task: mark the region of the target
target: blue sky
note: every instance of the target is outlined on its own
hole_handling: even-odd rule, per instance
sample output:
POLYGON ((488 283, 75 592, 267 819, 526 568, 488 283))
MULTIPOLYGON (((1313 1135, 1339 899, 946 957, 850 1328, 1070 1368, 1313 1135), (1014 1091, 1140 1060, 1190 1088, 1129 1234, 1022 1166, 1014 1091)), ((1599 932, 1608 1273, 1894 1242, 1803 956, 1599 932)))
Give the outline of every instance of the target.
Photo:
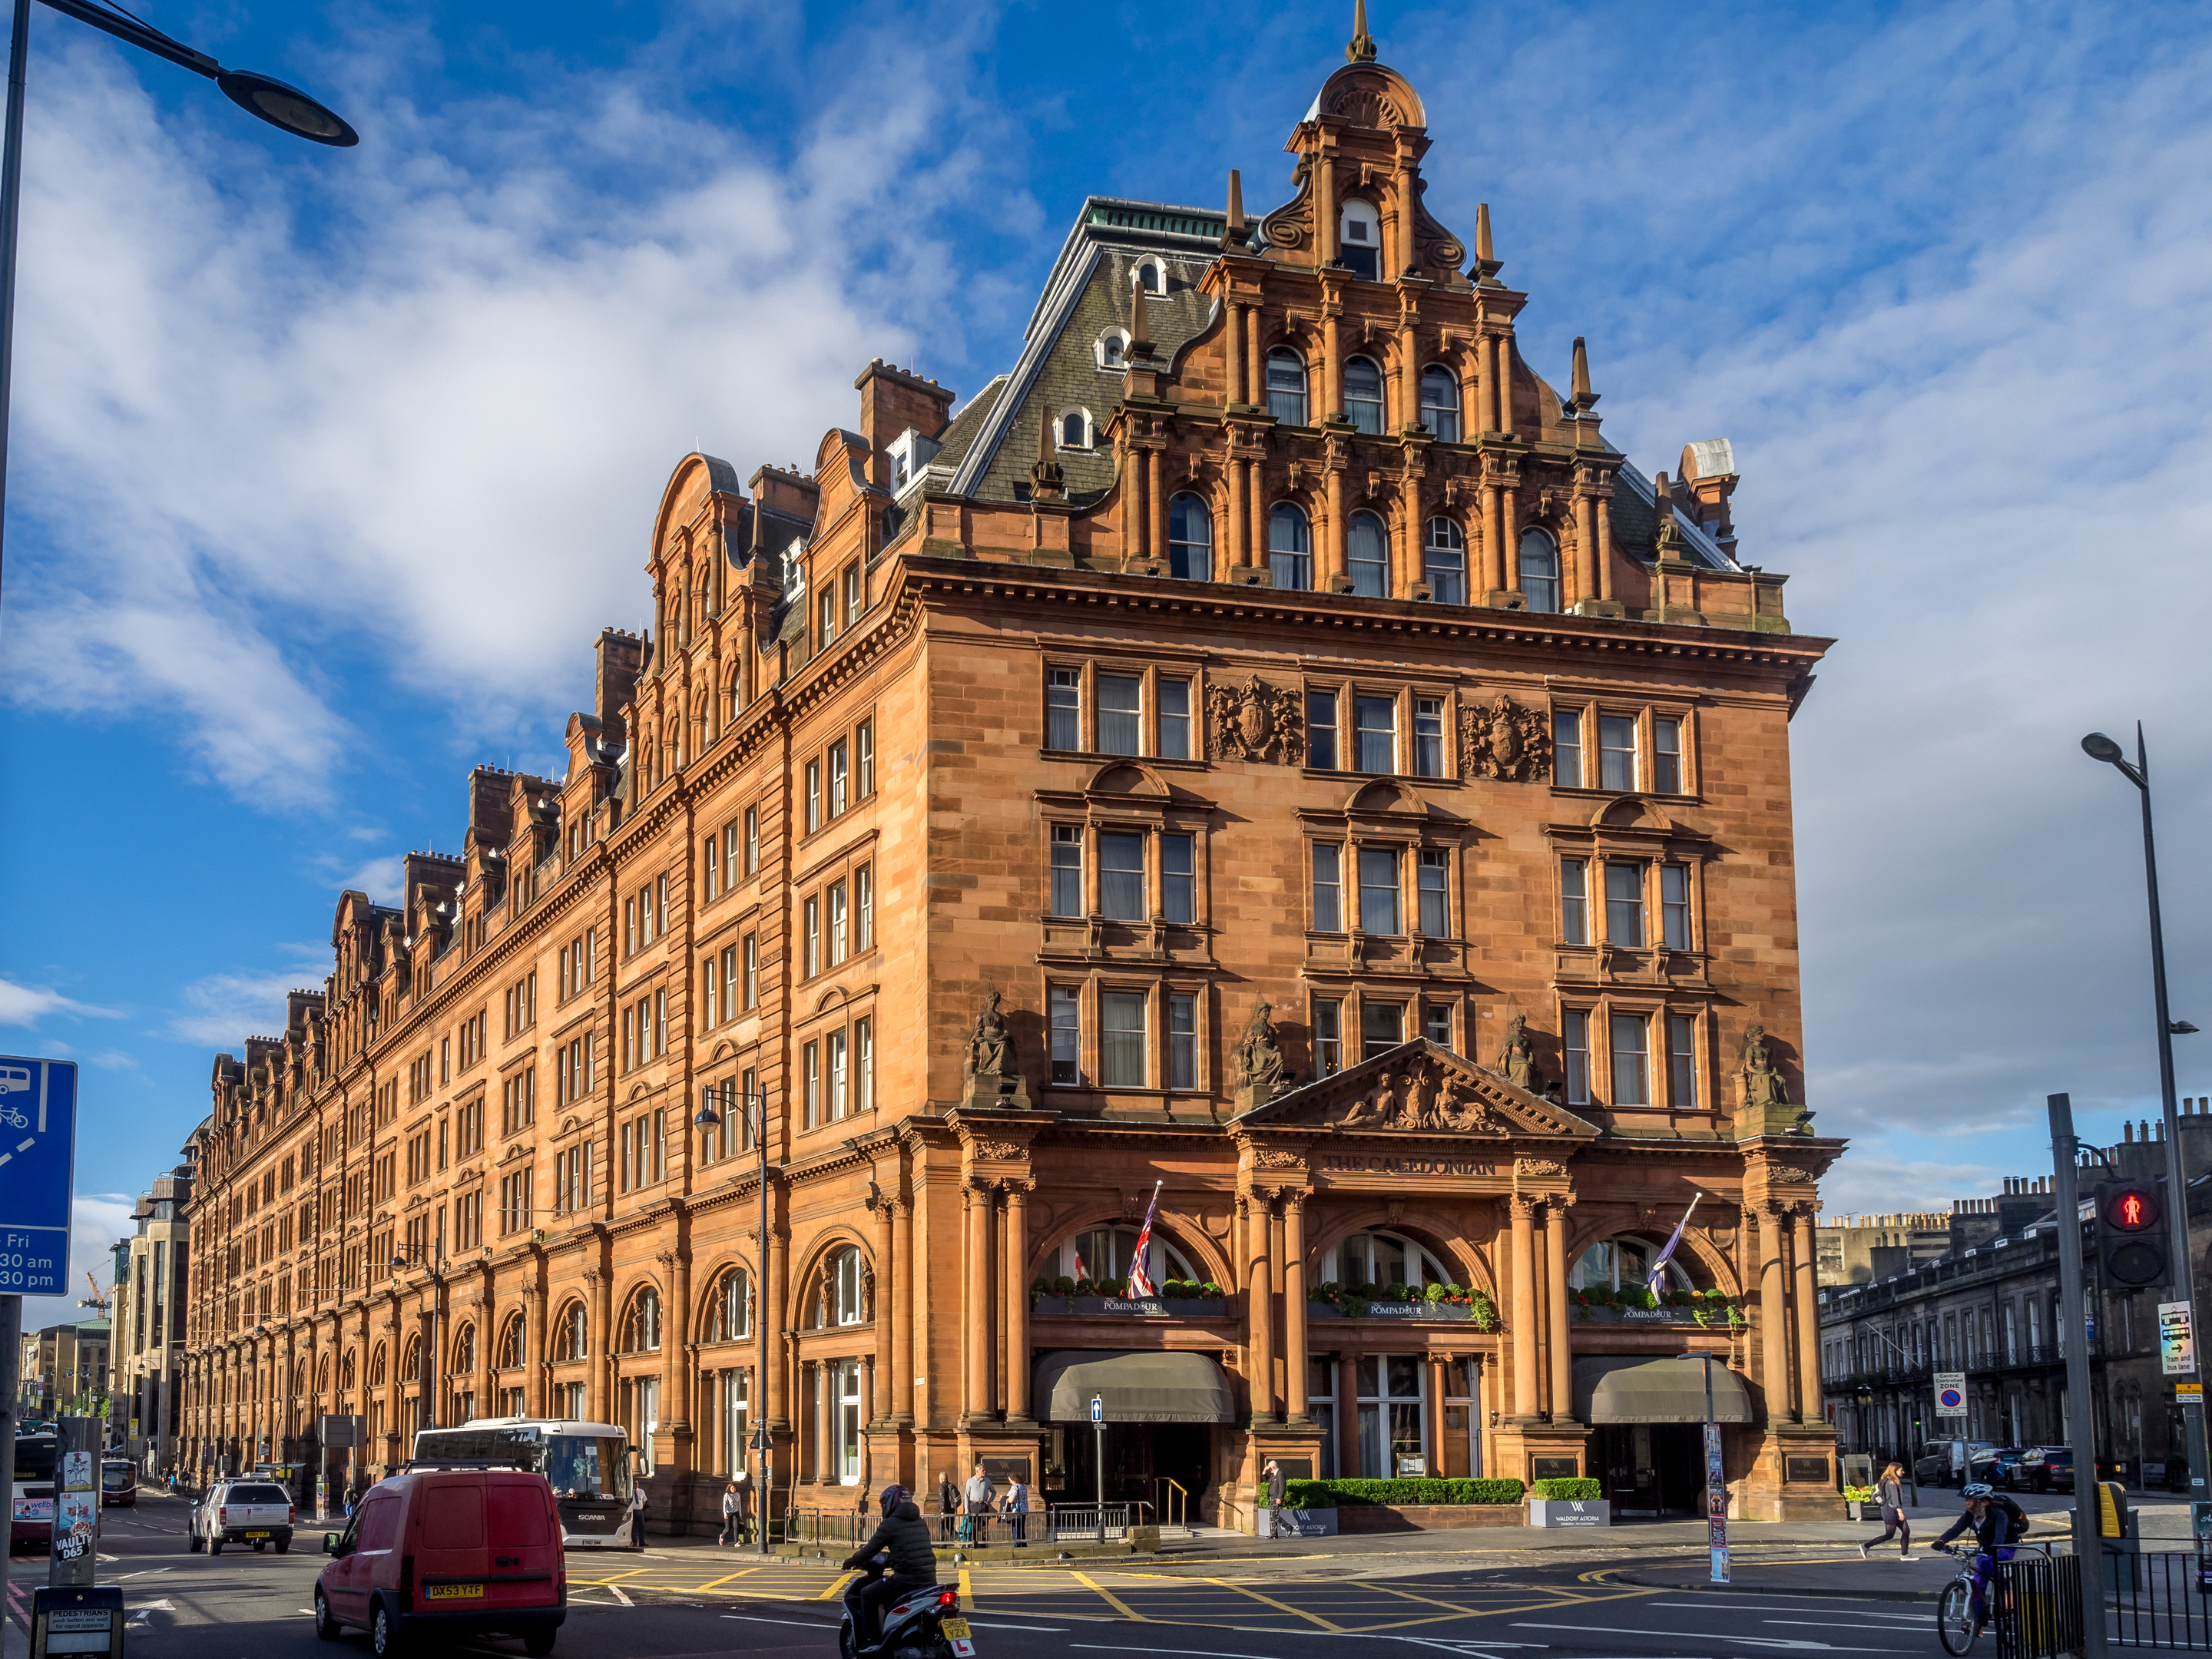
MULTIPOLYGON (((320 981, 337 890, 389 890, 404 849, 457 847, 468 765, 552 766, 599 626, 641 623, 649 515, 672 462, 696 444, 751 468, 809 457, 870 356, 914 363, 967 394, 1010 362, 1039 283, 1086 191, 1212 205, 1235 165, 1255 211, 1288 193, 1284 138, 1340 54, 1351 6, 565 4, 278 6, 265 0, 145 0, 143 15, 206 51, 314 88, 364 133, 352 153, 301 146, 244 118, 205 85, 42 9, 34 20, 4 619, 9 775, 0 1046, 87 1062, 81 1235, 95 1248, 204 1112, 212 1054, 280 1024, 284 987, 320 981)), ((2081 732, 2149 723, 2160 794, 2176 1012, 2212 1029, 2201 837, 2212 747, 2203 729, 2212 342, 2212 51, 2193 7, 1965 4, 1692 10, 1634 5, 1468 7, 1374 1, 1374 33, 1428 104, 1430 209, 1463 234, 1488 200, 1508 281, 1530 292, 1522 349, 1556 380, 1586 334, 1609 435, 1650 471, 1696 437, 1734 440, 1743 557, 1786 573, 1796 624, 1841 640, 1794 731, 1811 1104, 1855 1149, 1826 1186, 1832 1209, 1935 1205, 2046 1167, 2041 1097, 2068 1087, 2093 1137, 2150 1111, 2155 1079, 2133 793, 2075 748, 2081 732)), ((2212 1091, 2212 1068, 2183 1044, 2183 1091, 2212 1091)))

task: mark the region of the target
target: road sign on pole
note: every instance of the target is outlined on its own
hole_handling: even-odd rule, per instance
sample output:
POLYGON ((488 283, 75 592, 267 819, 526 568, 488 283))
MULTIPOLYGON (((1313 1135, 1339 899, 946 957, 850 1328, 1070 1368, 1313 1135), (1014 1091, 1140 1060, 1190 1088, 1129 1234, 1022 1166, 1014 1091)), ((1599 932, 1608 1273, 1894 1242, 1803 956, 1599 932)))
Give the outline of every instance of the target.
POLYGON ((1936 1413, 1938 1418, 1964 1418, 1968 1414, 1966 1394, 1966 1375, 1960 1371, 1938 1371, 1934 1376, 1936 1413))
POLYGON ((2163 1375, 2169 1376, 2191 1376, 2197 1368, 2194 1345, 2192 1309, 2186 1301, 2157 1304, 2163 1375))
POLYGON ((0 1295, 65 1295, 67 1287, 77 1070, 75 1063, 0 1055, 0 1295))

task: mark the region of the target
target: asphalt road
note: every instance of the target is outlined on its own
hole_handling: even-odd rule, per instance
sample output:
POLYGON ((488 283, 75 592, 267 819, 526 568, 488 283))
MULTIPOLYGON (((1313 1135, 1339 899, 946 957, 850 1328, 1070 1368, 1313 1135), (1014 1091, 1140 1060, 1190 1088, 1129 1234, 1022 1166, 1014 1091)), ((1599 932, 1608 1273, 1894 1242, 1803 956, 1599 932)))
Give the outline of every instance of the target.
MULTIPOLYGON (((1696 1659, 1711 1655, 1939 1655, 1930 1606, 1863 1595, 1812 1596, 1658 1590, 1620 1582, 1636 1563, 1617 1532, 1601 1566, 1584 1558, 1472 1565, 1415 1557, 1099 1564, 972 1571, 963 1584, 981 1659, 1158 1655, 1163 1659, 1336 1659, 1346 1652, 1438 1651, 1504 1659, 1696 1659)), ((734 1553, 671 1549, 637 1556, 570 1555, 571 1612, 556 1653, 660 1659, 732 1654, 831 1659, 843 1575, 818 1565, 762 1563, 734 1553)), ((138 1507, 106 1511, 99 1578, 125 1589, 131 1659, 342 1659, 367 1651, 366 1638, 351 1633, 333 1648, 314 1638, 310 1611, 322 1528, 301 1528, 290 1554, 229 1550, 217 1559, 185 1551, 183 1504, 149 1495, 138 1507)), ((44 1558, 20 1557, 10 1566, 17 1583, 44 1583, 44 1558)), ((520 1644, 493 1638, 465 1644, 476 1655, 520 1655, 520 1644)), ((24 1659, 24 1636, 9 1627, 4 1659, 24 1659)))

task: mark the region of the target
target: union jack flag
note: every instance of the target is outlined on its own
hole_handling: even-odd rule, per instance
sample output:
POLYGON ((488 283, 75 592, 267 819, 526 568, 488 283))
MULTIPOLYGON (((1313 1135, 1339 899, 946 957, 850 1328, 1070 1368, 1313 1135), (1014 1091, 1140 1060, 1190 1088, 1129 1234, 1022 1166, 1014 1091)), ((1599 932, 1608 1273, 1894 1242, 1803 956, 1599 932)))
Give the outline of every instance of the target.
POLYGON ((1146 1270, 1159 1192, 1164 1182, 1156 1181, 1155 1189, 1135 1244, 1128 1277, 1128 1293, 1133 1297, 1151 1297, 1158 1293, 1146 1270))

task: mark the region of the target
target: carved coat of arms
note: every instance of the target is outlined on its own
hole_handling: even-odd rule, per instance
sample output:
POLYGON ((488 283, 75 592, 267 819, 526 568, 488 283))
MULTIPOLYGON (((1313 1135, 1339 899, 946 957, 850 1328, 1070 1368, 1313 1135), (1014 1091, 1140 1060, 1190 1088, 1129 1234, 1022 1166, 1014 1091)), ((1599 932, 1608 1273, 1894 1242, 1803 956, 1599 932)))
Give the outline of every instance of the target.
POLYGON ((1302 763, 1304 753, 1304 737, 1297 696, 1294 692, 1267 684, 1254 675, 1242 686, 1214 685, 1208 691, 1212 745, 1216 757, 1225 759, 1267 761, 1293 765, 1302 763))
POLYGON ((1549 775, 1551 766, 1551 739, 1543 714, 1536 709, 1518 704, 1501 693, 1492 704, 1471 703, 1462 714, 1462 751, 1463 776, 1520 782, 1539 781, 1549 775))

